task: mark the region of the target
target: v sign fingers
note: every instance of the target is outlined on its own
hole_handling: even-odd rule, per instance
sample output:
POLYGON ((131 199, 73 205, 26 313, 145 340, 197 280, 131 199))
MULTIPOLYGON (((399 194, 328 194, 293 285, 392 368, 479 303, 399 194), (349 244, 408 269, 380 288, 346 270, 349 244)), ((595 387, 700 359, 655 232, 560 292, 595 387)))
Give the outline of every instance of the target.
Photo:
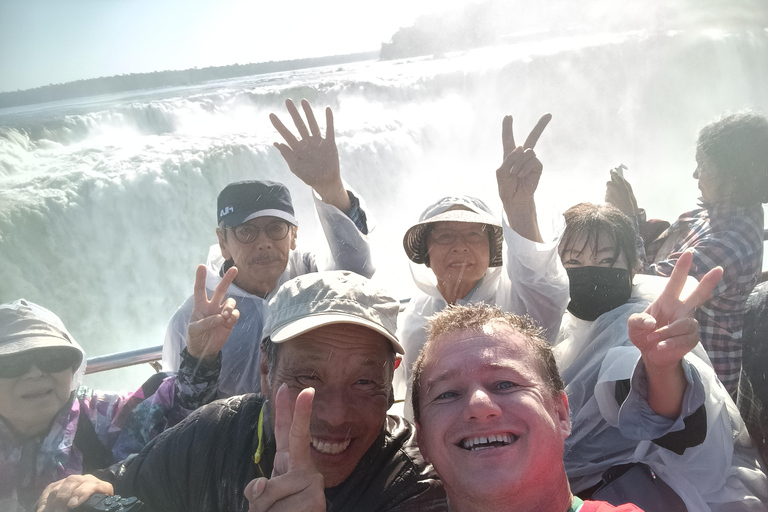
POLYGON ((503 118, 502 127, 503 160, 516 148, 513 132, 513 118, 511 115, 507 115, 503 118))
POLYGON ((297 397, 294 408, 293 420, 290 427, 289 444, 289 449, 292 469, 314 469, 314 465, 311 459, 310 447, 311 443, 310 426, 312 407, 315 392, 314 388, 304 388, 297 397))
POLYGON ((237 274, 237 269, 233 267, 229 269, 215 290, 211 300, 207 300, 205 284, 207 272, 205 266, 201 265, 197 268, 194 292, 194 304, 188 327, 187 340, 187 349, 190 355, 197 358, 215 357, 222 348, 239 318, 239 311, 235 308, 236 304, 235 300, 231 298, 224 300, 226 292, 237 274))
POLYGON ((544 130, 551 120, 553 115, 547 113, 542 116, 530 133, 525 142, 523 146, 526 149, 533 149, 541 136, 544 130))
POLYGON ((288 386, 284 382, 277 391, 275 402, 275 429, 276 453, 272 476, 281 476, 294 469, 314 469, 310 451, 310 425, 314 388, 303 389, 297 396, 295 403, 292 408, 288 386))
POLYGON ((718 266, 711 270, 703 277, 694 290, 684 301, 685 306, 691 311, 697 307, 701 306, 712 297, 714 291, 723 275, 723 268, 718 266))

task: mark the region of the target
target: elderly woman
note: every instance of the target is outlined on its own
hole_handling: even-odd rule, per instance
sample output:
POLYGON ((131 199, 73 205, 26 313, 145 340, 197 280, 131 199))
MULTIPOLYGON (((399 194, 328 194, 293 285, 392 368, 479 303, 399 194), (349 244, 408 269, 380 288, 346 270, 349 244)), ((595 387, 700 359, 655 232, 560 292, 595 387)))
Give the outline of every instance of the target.
POLYGON ((0 510, 10 512, 35 510, 35 504, 47 485, 71 475, 81 475, 110 465, 139 450, 153 437, 214 397, 218 367, 214 365, 184 369, 174 378, 161 373, 151 378, 137 392, 124 394, 94 392, 80 386, 85 367, 84 352, 54 313, 34 303, 21 299, 12 303, 0 305, 0 510))
MULTIPOLYGON (((683 302, 677 297, 687 285, 689 293, 696 281, 684 278, 693 257, 690 252, 680 256, 672 279, 635 274, 639 266, 633 222, 613 206, 582 203, 565 212, 566 228, 558 250, 570 279, 571 299, 553 350, 565 384, 570 406, 572 434, 566 441, 564 463, 573 492, 587 498, 600 485, 604 472, 625 464, 640 462, 647 464, 684 502, 689 511, 764 511, 767 507, 760 501, 768 498, 768 483, 756 461, 756 454, 733 401, 719 381, 700 343, 697 323, 690 317, 694 306, 707 300, 722 271, 718 268, 702 276, 702 284, 683 302), (665 303, 681 311, 677 317, 662 318, 656 313, 665 303), (659 322, 644 325, 650 314, 659 322)), ((646 510, 678 510, 666 495, 655 502, 635 502, 646 510)), ((646 488, 633 479, 630 486, 641 491, 641 499, 649 499, 657 485, 646 488)))
POLYGON ((516 147, 512 133, 512 117, 506 116, 501 127, 505 159, 496 173, 499 193, 509 224, 500 222, 483 201, 469 196, 444 198, 426 209, 417 223, 406 232, 403 242, 406 253, 413 263, 410 268, 420 292, 413 297, 401 318, 398 333, 405 349, 404 384, 396 388, 396 396, 406 395, 405 416, 412 417, 410 402, 411 368, 427 338, 426 327, 428 318, 448 305, 481 302, 499 305, 503 310, 519 314, 527 314, 546 328, 548 337, 554 338, 568 298, 568 286, 564 270, 557 257, 557 242, 544 243, 538 228, 534 198, 543 167, 532 149, 551 117, 545 114, 533 130, 523 146, 516 147), (506 253, 503 248, 504 240, 508 243, 506 253))
MULTIPOLYGON (((684 213, 664 232, 646 245, 648 268, 646 273, 669 277, 678 258, 687 250, 693 250, 693 263, 690 274, 698 279, 717 266, 724 268, 724 274, 711 299, 696 311, 702 342, 720 379, 732 396, 736 396, 742 355, 742 331, 747 298, 761 277, 764 220, 762 203, 768 202, 768 119, 753 112, 741 112, 723 116, 706 125, 699 133, 696 150, 697 166, 693 174, 701 194, 700 208, 684 213)), ((616 173, 612 173, 612 180, 608 184, 605 198, 630 216, 641 214, 630 185, 616 173)))

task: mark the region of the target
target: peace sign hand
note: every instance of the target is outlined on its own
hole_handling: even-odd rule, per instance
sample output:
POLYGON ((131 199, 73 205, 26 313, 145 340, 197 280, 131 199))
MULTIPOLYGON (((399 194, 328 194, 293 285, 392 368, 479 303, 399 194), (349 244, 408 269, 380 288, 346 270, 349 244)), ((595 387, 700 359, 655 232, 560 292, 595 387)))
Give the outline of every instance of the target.
POLYGON ((287 98, 285 104, 301 138, 297 138, 280 120, 275 114, 270 114, 270 121, 287 143, 273 143, 287 163, 291 172, 315 190, 326 203, 333 205, 346 212, 351 206, 340 176, 339 154, 335 140, 333 113, 330 107, 326 107, 326 133, 323 139, 311 106, 305 98, 300 101, 309 125, 309 130, 292 100, 287 98))
POLYGON ((694 348, 699 341, 698 322, 692 317, 694 309, 708 300, 722 275, 723 270, 720 266, 711 270, 703 277, 689 297, 682 301, 679 299, 692 263, 692 252, 686 251, 679 258, 662 294, 642 313, 631 315, 628 321, 629 336, 632 343, 640 349, 647 367, 658 369, 674 366, 681 361, 684 355, 694 348))
POLYGON ((648 381, 647 403, 657 414, 671 418, 679 416, 682 410, 684 394, 688 384, 682 366, 682 358, 695 347, 699 341, 699 324, 692 316, 694 309, 708 300, 724 272, 721 267, 714 268, 703 277, 689 297, 682 301, 679 298, 692 263, 692 252, 686 251, 679 258, 663 292, 643 313, 631 315, 628 321, 628 332, 630 340, 640 350, 648 381))
POLYGON ((249 512, 303 511, 308 512, 321 512, 326 510, 323 476, 315 469, 310 452, 310 423, 313 397, 315 392, 313 388, 306 388, 298 394, 292 413, 287 384, 283 384, 278 390, 275 400, 275 428, 276 452, 271 479, 259 478, 250 482, 243 493, 250 502, 249 512))
POLYGON ((223 299, 228 289, 237 274, 237 268, 233 267, 228 270, 216 288, 210 302, 207 298, 205 285, 207 272, 205 265, 201 265, 197 268, 194 292, 194 304, 188 327, 187 342, 187 349, 190 355, 198 359, 215 357, 224 345, 237 321, 240 314, 236 308, 236 302, 233 298, 223 299))
POLYGON ((500 197, 505 205, 505 210, 508 203, 512 206, 516 202, 531 202, 538 185, 544 167, 534 152, 535 145, 553 116, 545 113, 540 119, 528 136, 523 146, 516 146, 513 131, 513 118, 509 115, 505 116, 502 123, 503 163, 496 172, 500 197))

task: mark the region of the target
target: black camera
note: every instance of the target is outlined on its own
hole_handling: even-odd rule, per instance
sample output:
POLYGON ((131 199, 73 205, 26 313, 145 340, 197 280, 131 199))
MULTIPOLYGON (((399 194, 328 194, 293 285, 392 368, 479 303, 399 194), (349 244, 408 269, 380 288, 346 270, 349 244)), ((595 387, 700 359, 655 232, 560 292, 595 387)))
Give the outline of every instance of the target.
POLYGON ((94 494, 86 501, 74 510, 78 512, 135 512, 143 509, 143 503, 135 497, 124 498, 118 495, 94 494))

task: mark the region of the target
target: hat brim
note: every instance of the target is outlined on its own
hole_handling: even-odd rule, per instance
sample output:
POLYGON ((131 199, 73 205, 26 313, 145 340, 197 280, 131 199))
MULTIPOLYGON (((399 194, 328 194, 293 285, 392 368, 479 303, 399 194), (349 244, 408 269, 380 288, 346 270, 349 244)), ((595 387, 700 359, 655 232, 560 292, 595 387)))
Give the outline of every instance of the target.
POLYGON ((244 223, 254 219, 269 216, 278 218, 283 220, 294 226, 298 227, 298 223, 295 217, 289 213, 278 209, 265 209, 245 215, 237 216, 233 216, 232 214, 221 221, 221 224, 229 228, 234 228, 244 223))
POLYGON ((77 353, 79 357, 76 367, 80 365, 84 357, 82 350, 71 344, 54 336, 20 336, 19 340, 10 341, 0 345, 0 358, 7 356, 16 355, 42 350, 54 349, 64 351, 69 351, 77 353))
POLYGON ((403 241, 404 250, 411 261, 418 264, 425 264, 427 255, 425 236, 430 225, 439 222, 456 222, 484 224, 491 227, 493 231, 489 239, 491 245, 489 267, 502 266, 503 229, 499 221, 489 214, 465 209, 455 209, 446 211, 412 226, 405 234, 403 241))
POLYGON ((352 315, 337 313, 321 313, 302 317, 288 324, 275 329, 270 336, 270 340, 274 343, 283 343, 303 334, 323 326, 338 324, 350 324, 359 325, 370 329, 385 337, 391 344, 395 352, 399 354, 404 354, 405 352, 399 341, 394 335, 377 323, 352 315))

